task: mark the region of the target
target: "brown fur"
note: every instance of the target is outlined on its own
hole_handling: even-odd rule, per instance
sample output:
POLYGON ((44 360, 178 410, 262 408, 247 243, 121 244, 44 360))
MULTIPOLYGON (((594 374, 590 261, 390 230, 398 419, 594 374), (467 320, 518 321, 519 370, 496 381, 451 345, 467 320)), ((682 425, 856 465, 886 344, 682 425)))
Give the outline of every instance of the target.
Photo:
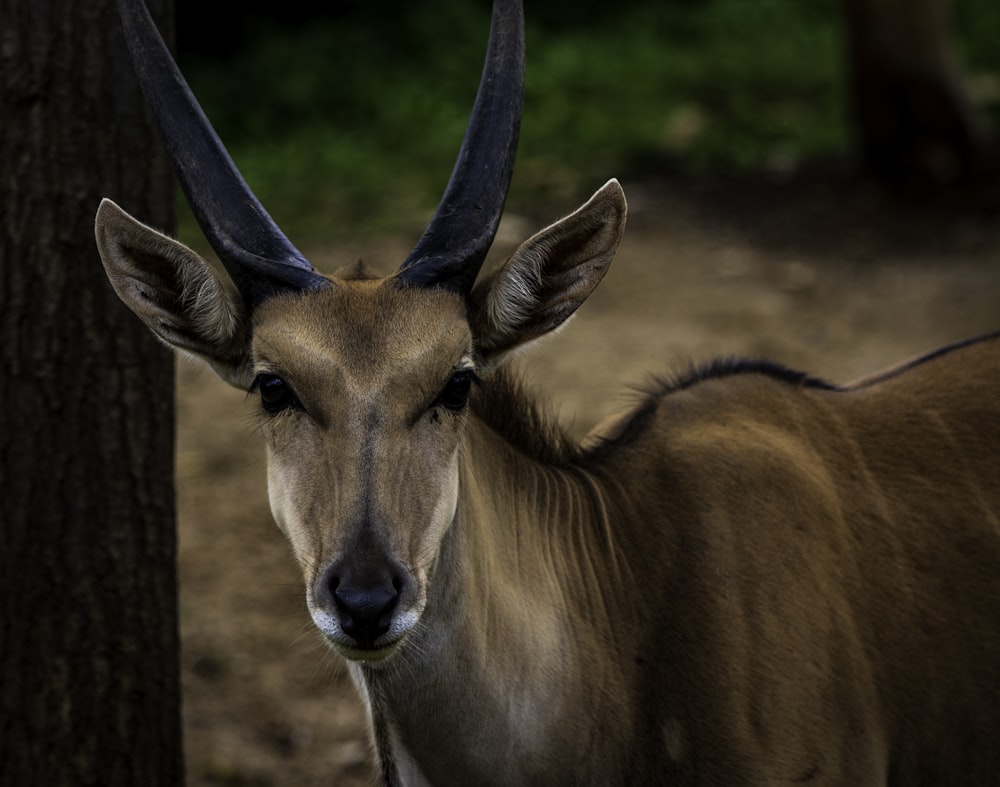
POLYGON ((536 461, 555 466, 564 466, 579 458, 582 453, 581 449, 569 436, 563 427, 536 397, 526 387, 522 377, 505 367, 498 370, 476 389, 471 400, 472 411, 477 419, 494 431, 505 441, 536 461))
POLYGON ((576 446, 502 365, 508 354, 565 321, 598 284, 621 237, 626 205, 612 182, 576 213, 533 236, 464 299, 451 292, 371 278, 357 265, 317 292, 271 298, 247 317, 235 310, 228 290, 192 253, 106 204, 97 215, 102 256, 118 292, 163 340, 201 356, 235 385, 252 388, 267 452, 270 504, 302 567, 310 613, 328 643, 346 657, 369 711, 383 785, 758 785, 806 783, 831 787, 1000 786, 1000 397, 1000 335, 948 348, 843 389, 767 363, 722 362, 649 389, 632 409, 576 446), (351 576, 367 604, 394 593, 384 630, 369 641, 356 638, 336 592, 351 576), (265 382, 276 382, 281 395, 265 406, 265 382), (472 385, 468 404, 454 394, 456 382, 472 385), (183 295, 194 283, 203 288, 195 301, 183 295))

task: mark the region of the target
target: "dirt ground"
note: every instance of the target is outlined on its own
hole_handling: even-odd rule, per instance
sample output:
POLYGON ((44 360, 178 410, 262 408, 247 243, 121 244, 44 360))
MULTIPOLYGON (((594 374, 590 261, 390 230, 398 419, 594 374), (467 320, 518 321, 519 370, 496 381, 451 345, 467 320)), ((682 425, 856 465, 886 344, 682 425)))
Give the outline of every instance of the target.
MULTIPOLYGON (((624 403, 627 382, 640 382, 648 371, 665 371, 724 354, 764 357, 842 383, 954 340, 1000 328, 1000 200, 984 201, 959 192, 927 198, 884 191, 850 179, 813 177, 784 182, 684 182, 668 190, 624 184, 631 203, 625 242, 605 281, 567 328, 522 360, 526 375, 578 434, 624 403)), ((291 786, 369 784, 362 706, 339 659, 322 647, 309 622, 297 568, 268 511, 262 447, 251 429, 244 393, 227 388, 210 374, 181 363, 178 384, 178 476, 185 741, 189 787, 216 785, 291 786)), ((409 250, 413 237, 365 246, 303 249, 319 270, 333 270, 362 256, 377 269, 390 270, 409 250)), ((576 206, 565 204, 544 215, 513 215, 503 225, 498 245, 501 249, 576 206)))

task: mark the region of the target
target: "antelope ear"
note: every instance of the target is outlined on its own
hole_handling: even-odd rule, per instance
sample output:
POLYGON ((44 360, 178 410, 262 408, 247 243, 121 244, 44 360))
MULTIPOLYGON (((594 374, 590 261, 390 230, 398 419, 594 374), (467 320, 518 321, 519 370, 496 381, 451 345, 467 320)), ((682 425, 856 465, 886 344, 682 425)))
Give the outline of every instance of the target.
POLYGON ((97 213, 95 231, 97 246, 111 284, 118 296, 160 339, 173 348, 194 355, 209 364, 223 380, 244 389, 250 385, 247 318, 242 302, 235 290, 217 274, 209 264, 188 247, 139 222, 110 200, 103 199, 97 213))
POLYGON ((627 209, 624 194, 617 180, 611 180, 575 212, 539 232, 524 242, 502 266, 475 286, 470 297, 470 318, 479 353, 488 365, 496 365, 511 351, 558 328, 571 316, 594 290, 609 268, 623 235, 627 209))

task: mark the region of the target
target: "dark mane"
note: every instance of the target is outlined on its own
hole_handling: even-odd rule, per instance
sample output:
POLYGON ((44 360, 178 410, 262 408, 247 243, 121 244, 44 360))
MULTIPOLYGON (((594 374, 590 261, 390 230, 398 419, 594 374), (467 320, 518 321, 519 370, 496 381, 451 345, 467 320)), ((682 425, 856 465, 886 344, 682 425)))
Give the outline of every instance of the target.
POLYGON ((528 392, 520 375, 502 367, 484 379, 483 383, 476 388, 471 400, 473 413, 485 424, 524 454, 547 464, 565 465, 575 460, 581 453, 577 443, 570 438, 556 418, 528 392))
POLYGON ((954 351, 985 342, 1000 340, 1000 331, 997 331, 947 344, 910 360, 893 368, 866 378, 847 388, 852 391, 873 387, 881 383, 899 376, 926 363, 933 361, 954 351))
POLYGON ((586 455, 592 457, 599 456, 606 450, 627 441, 640 431, 661 400, 672 393, 690 388, 702 381, 741 374, 762 374, 794 386, 832 390, 837 386, 772 362, 729 357, 694 366, 677 375, 651 378, 650 383, 634 388, 638 400, 619 434, 586 451, 570 437, 555 417, 530 393, 519 375, 505 368, 501 368, 485 379, 471 399, 474 414, 485 424, 524 454, 544 463, 566 465, 586 455))
POLYGON ((636 403, 631 411, 624 416, 624 421, 612 436, 599 442, 590 449, 589 455, 595 459, 604 456, 613 448, 626 444, 643 431, 662 399, 674 393, 691 388, 704 381, 738 375, 758 374, 766 376, 790 386, 826 390, 840 390, 837 386, 803 372, 794 370, 774 362, 734 357, 724 357, 701 364, 693 364, 682 371, 669 376, 652 376, 645 385, 635 386, 636 403))
POLYGON ((689 388, 702 381, 743 374, 759 374, 799 387, 829 390, 837 390, 837 386, 803 372, 791 369, 783 365, 765 360, 750 359, 735 357, 724 357, 701 364, 691 365, 682 373, 666 378, 659 378, 655 384, 656 397, 661 397, 671 393, 689 388))

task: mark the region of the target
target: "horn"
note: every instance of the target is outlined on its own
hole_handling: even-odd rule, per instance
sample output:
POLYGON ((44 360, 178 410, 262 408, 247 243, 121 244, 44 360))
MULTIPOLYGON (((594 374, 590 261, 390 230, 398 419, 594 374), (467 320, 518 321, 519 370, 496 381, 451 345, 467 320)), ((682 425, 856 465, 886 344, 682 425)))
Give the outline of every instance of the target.
POLYGON ((443 287, 464 296, 469 293, 497 232, 512 174, 518 138, 523 98, 524 70, 524 25, 522 3, 518 0, 494 0, 488 50, 476 99, 454 169, 443 197, 428 227, 397 273, 397 278, 407 284, 443 287))
POLYGON ((118 0, 119 11, 136 73, 148 103, 158 123, 165 146, 187 200, 200 227, 250 309, 273 296, 284 292, 313 290, 331 285, 290 242, 263 208, 244 180, 195 99, 157 29, 143 0, 118 0))

